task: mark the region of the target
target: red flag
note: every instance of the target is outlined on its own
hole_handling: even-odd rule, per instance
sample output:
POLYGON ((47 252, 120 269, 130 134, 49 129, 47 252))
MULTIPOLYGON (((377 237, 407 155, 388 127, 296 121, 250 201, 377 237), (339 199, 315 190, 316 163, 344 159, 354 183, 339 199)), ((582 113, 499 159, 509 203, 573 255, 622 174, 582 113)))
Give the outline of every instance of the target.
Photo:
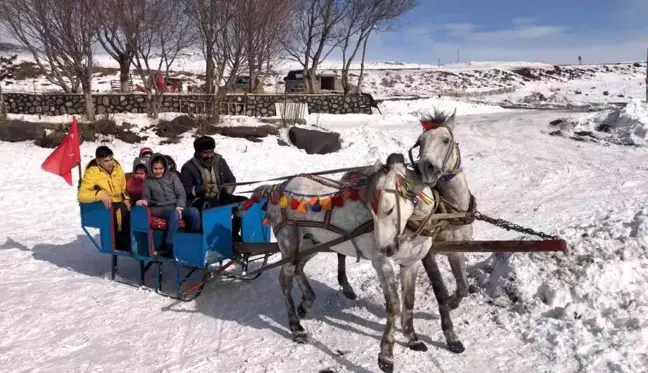
POLYGON ((81 161, 78 130, 76 117, 74 117, 69 131, 57 148, 48 156, 41 166, 44 171, 52 173, 61 176, 68 184, 72 186, 72 177, 71 172, 74 167, 80 165, 81 161))

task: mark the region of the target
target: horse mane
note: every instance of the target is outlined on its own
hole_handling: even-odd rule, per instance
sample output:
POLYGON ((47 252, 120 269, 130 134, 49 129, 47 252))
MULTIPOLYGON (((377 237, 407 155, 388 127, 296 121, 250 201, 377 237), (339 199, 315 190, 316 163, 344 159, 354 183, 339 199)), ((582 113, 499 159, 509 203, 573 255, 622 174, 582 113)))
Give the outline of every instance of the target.
POLYGON ((255 197, 259 200, 267 196, 271 193, 272 190, 274 190, 283 183, 279 183, 277 184, 267 184, 261 185, 253 189, 251 197, 255 197))
POLYGON ((435 107, 434 111, 425 113, 420 119, 421 122, 429 122, 434 123, 439 125, 446 122, 450 119, 453 114, 452 112, 446 112, 439 109, 435 107))

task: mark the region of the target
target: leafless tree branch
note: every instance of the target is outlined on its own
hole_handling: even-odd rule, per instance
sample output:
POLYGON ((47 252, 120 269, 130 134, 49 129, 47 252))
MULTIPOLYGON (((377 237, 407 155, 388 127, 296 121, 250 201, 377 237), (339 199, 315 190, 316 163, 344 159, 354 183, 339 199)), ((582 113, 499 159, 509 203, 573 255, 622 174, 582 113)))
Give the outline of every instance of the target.
POLYGON ((148 106, 148 114, 154 118, 158 117, 160 98, 167 86, 159 87, 157 83, 161 80, 161 71, 167 76, 178 54, 192 44, 192 36, 189 26, 190 19, 185 11, 183 4, 173 0, 130 0, 132 4, 132 14, 135 19, 139 19, 138 24, 132 30, 132 38, 129 42, 133 45, 134 52, 132 63, 144 84, 148 106))
POLYGON ((93 58, 93 45, 95 38, 96 23, 91 11, 95 4, 92 0, 3 0, 0 4, 0 19, 15 39, 19 41, 33 56, 37 64, 46 77, 51 83, 59 86, 66 92, 78 92, 80 86, 85 97, 86 111, 86 117, 92 120, 94 116, 94 108, 92 102, 91 89, 93 58))
POLYGON ((358 91, 362 82, 362 78, 364 70, 364 63, 366 56, 366 48, 370 34, 375 30, 386 31, 392 25, 394 20, 398 18, 410 10, 417 6, 417 0, 347 0, 347 11, 342 23, 344 32, 340 44, 343 56, 342 83, 345 94, 351 93, 351 85, 349 81, 349 71, 352 63, 362 45, 362 56, 360 76, 358 80, 358 91))

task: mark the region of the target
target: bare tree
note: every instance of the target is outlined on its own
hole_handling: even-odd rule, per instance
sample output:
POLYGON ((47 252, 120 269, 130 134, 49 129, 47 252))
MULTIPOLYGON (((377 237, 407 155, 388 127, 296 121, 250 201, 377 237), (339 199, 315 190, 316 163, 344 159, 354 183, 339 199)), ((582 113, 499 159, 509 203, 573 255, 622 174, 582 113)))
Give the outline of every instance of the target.
POLYGON ((214 77, 216 68, 215 63, 215 52, 214 48, 217 35, 225 27, 226 19, 223 13, 219 9, 223 0, 184 0, 187 11, 191 19, 193 28, 195 29, 201 43, 203 53, 206 63, 206 89, 208 93, 214 93, 215 86, 214 81, 214 77))
POLYGON ((190 45, 193 39, 189 26, 189 18, 181 4, 173 0, 128 0, 133 2, 132 14, 141 20, 133 31, 131 43, 134 49, 133 64, 144 84, 149 115, 154 118, 158 117, 161 97, 166 88, 158 85, 163 71, 167 77, 170 69, 179 53, 190 45))
POLYGON ((38 66, 50 82, 61 87, 64 91, 78 93, 80 86, 84 95, 86 117, 94 121, 94 109, 91 92, 92 86, 93 48, 96 27, 95 20, 91 13, 91 8, 97 5, 91 0, 2 0, 0 4, 0 13, 4 24, 12 36, 32 54, 38 66))
POLYGON ((131 91, 130 80, 130 69, 135 52, 135 48, 133 44, 134 35, 139 27, 141 14, 140 11, 142 4, 141 2, 129 0, 101 0, 102 6, 98 6, 94 8, 94 15, 97 21, 97 38, 104 49, 120 66, 120 84, 122 93, 131 91))
POLYGON ((290 29, 290 0, 239 0, 238 7, 238 13, 242 19, 241 24, 243 28, 243 36, 245 40, 246 59, 249 75, 249 92, 255 92, 261 82, 259 76, 267 74, 272 65, 282 54, 284 50, 282 41, 287 39, 290 29))
MULTIPOLYGON (((18 55, 14 55, 11 57, 4 57, 0 56, 0 83, 6 80, 13 78, 13 74, 15 69, 14 62, 18 55)), ((3 97, 2 85, 0 84, 0 119, 6 119, 7 115, 7 112, 3 97)))
POLYGON ((291 9, 292 21, 290 36, 284 43, 285 51, 300 63, 303 67, 308 89, 311 93, 320 89, 317 80, 317 69, 320 64, 340 42, 338 27, 344 16, 349 0, 293 0, 291 9))
POLYGON ((206 63, 206 84, 208 92, 214 94, 212 105, 212 115, 217 116, 220 103, 227 90, 218 88, 222 82, 224 87, 229 87, 234 81, 239 71, 246 70, 246 44, 244 36, 242 21, 245 7, 244 1, 220 0, 184 0, 186 6, 202 48, 206 63))
POLYGON ((359 91, 364 71, 364 63, 366 56, 366 50, 368 41, 371 34, 374 30, 386 31, 390 28, 393 21, 418 5, 416 0, 348 0, 347 12, 342 23, 344 31, 340 45, 342 50, 343 63, 342 74, 342 83, 345 95, 351 92, 351 85, 349 81, 349 73, 350 67, 362 45, 362 54, 361 69, 357 89, 359 91))

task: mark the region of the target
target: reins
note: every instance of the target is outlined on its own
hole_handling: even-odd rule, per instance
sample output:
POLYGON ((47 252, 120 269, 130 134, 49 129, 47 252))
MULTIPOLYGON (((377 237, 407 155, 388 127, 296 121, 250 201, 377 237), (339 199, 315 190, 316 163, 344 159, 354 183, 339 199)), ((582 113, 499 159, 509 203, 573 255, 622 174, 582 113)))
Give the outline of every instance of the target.
POLYGON ((282 181, 290 179, 299 176, 307 174, 316 176, 334 174, 343 172, 356 171, 372 167, 372 164, 367 166, 361 166, 333 169, 315 172, 309 173, 300 173, 287 176, 283 176, 274 178, 258 180, 241 182, 233 183, 228 183, 220 185, 219 187, 240 186, 256 184, 266 182, 278 181, 282 181))

